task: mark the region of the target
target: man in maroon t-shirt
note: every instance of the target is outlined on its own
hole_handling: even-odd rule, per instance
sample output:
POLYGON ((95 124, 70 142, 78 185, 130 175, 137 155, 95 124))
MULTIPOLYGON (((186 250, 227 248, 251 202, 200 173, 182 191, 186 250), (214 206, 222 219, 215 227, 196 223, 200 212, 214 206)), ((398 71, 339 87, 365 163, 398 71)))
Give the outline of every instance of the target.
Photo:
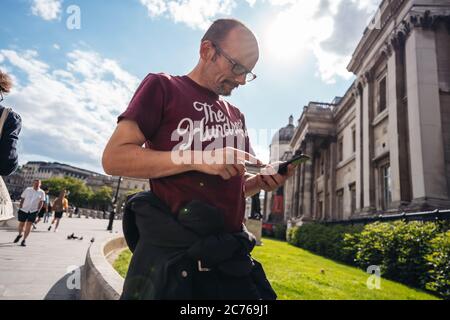
POLYGON ((189 74, 184 76, 172 76, 165 74, 149 74, 140 85, 125 112, 119 116, 117 127, 106 147, 103 156, 103 165, 105 172, 112 175, 133 177, 150 179, 152 192, 168 205, 174 213, 192 200, 199 200, 219 208, 224 213, 226 232, 240 232, 244 218, 245 206, 245 198, 254 195, 261 190, 272 191, 284 184, 287 178, 293 175, 294 166, 290 165, 286 175, 277 174, 269 165, 267 174, 250 175, 245 170, 245 161, 261 164, 255 157, 250 145, 245 124, 244 115, 235 107, 224 100, 219 96, 229 96, 232 90, 257 77, 251 71, 257 63, 259 52, 257 40, 251 31, 241 23, 232 19, 222 19, 217 21, 208 29, 201 42, 199 63, 189 74))

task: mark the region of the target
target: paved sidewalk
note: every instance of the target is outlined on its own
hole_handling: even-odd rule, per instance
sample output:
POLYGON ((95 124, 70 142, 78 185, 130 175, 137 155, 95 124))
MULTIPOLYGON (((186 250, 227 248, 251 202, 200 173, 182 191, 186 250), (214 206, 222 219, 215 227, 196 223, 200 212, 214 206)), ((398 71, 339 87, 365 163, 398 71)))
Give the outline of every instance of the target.
POLYGON ((80 290, 68 288, 66 283, 71 274, 68 268, 72 266, 83 267, 90 240, 94 237, 96 242, 104 240, 122 233, 121 220, 115 220, 113 233, 106 231, 108 220, 63 217, 60 222, 58 232, 46 231, 50 223, 39 223, 36 230, 32 231, 27 240, 27 247, 22 247, 12 242, 18 234, 16 230, 0 229, 0 300, 9 299, 16 299, 21 300, 26 299, 37 300, 48 299, 69 300, 78 299, 80 290), (73 232, 77 236, 83 236, 83 240, 67 240, 67 236, 73 232))

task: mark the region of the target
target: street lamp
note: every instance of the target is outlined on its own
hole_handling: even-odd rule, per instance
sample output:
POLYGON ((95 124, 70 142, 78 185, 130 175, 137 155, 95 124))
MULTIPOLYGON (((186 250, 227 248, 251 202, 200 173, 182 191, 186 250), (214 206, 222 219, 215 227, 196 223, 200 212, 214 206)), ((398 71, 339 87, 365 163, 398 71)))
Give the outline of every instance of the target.
POLYGON ((120 186, 121 182, 123 178, 121 177, 119 177, 116 192, 112 202, 113 210, 110 214, 109 217, 109 221, 107 229, 108 231, 112 231, 113 229, 113 223, 117 208, 117 203, 120 186))

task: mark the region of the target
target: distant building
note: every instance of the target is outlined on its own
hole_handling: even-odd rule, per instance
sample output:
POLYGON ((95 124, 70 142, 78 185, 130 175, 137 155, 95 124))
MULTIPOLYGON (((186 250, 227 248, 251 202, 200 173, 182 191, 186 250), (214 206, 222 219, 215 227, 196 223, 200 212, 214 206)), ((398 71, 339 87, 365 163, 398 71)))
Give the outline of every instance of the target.
MULTIPOLYGON (((125 196, 132 192, 139 191, 146 191, 150 190, 150 185, 148 179, 141 179, 125 177, 122 177, 118 194, 118 198, 125 196)), ((116 193, 119 179, 119 177, 114 177, 100 174, 96 174, 89 177, 86 181, 87 186, 89 186, 94 192, 105 186, 110 187, 113 191, 113 196, 116 193)))
MULTIPOLYGON (((52 163, 39 161, 30 161, 18 169, 13 175, 4 178, 10 194, 16 196, 20 196, 21 192, 27 187, 32 185, 32 182, 36 179, 44 180, 52 178, 57 178, 72 177, 84 181, 94 192, 98 191, 101 187, 108 186, 113 190, 113 197, 116 192, 119 178, 98 173, 88 170, 57 162, 52 163)), ((122 177, 122 179, 117 197, 121 197, 133 191, 140 190, 150 190, 149 179, 141 179, 122 177)))
POLYGON ((95 172, 75 167, 69 165, 56 162, 51 163, 47 162, 35 161, 31 161, 26 164, 21 168, 24 173, 25 184, 28 186, 32 184, 33 180, 38 179, 43 180, 53 178, 57 178, 70 177, 86 181, 88 177, 98 174, 95 172))

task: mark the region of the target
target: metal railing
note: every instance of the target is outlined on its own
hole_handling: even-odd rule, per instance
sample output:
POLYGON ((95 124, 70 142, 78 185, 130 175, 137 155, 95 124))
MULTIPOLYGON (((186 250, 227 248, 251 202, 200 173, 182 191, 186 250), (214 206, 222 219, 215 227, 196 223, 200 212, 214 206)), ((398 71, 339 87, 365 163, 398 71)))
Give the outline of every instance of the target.
POLYGON ((323 224, 366 224, 379 221, 384 222, 400 220, 411 221, 450 221, 450 209, 438 210, 440 209, 436 209, 431 211, 415 212, 408 213, 404 212, 396 214, 382 214, 375 216, 359 217, 351 219, 346 220, 334 221, 324 221, 323 224))

